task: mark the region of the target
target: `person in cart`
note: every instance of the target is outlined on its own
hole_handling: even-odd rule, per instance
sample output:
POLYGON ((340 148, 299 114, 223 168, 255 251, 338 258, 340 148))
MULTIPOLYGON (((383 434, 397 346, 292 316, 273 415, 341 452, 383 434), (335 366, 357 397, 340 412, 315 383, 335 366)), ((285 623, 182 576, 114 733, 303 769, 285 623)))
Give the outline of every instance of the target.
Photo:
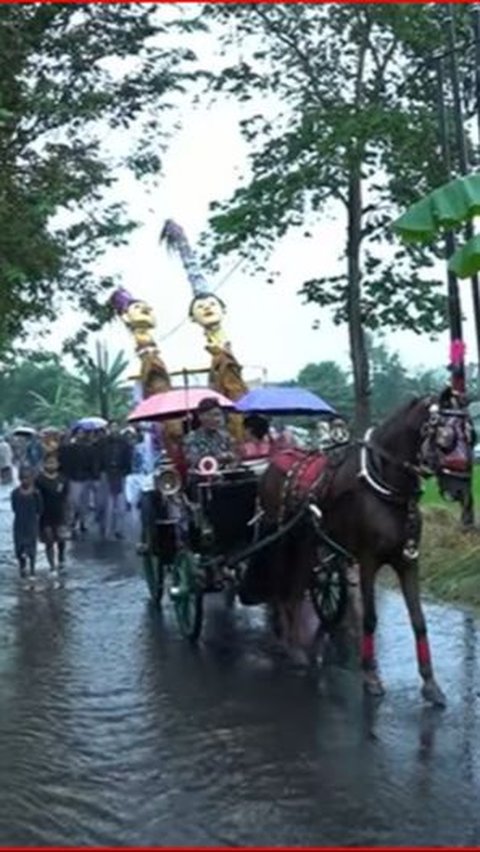
POLYGON ((212 397, 201 400, 196 411, 199 425, 196 429, 185 436, 183 444, 185 458, 190 471, 198 471, 201 460, 205 458, 214 458, 220 466, 225 466, 236 460, 233 442, 225 427, 222 411, 216 399, 212 397))

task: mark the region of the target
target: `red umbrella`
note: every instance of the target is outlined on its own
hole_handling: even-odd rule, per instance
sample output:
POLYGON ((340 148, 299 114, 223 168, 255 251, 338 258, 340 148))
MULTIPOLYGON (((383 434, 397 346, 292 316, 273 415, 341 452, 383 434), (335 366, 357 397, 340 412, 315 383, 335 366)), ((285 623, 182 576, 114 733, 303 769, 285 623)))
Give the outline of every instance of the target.
POLYGON ((199 403, 204 399, 215 399, 221 408, 227 410, 233 410, 234 406, 231 400, 216 391, 206 388, 187 388, 174 389, 153 395, 142 401, 129 415, 127 419, 131 422, 140 421, 168 419, 174 417, 180 417, 196 409, 199 403))

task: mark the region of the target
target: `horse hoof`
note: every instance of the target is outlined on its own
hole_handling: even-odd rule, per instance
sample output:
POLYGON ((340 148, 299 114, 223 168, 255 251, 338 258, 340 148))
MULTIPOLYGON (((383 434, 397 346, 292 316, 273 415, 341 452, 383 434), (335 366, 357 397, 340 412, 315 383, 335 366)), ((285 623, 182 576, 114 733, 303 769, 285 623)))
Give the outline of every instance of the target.
POLYGON ((378 674, 374 673, 365 673, 363 683, 364 691, 369 695, 375 697, 381 697, 385 695, 385 688, 378 674))
POLYGON ((446 697, 436 682, 433 679, 424 683, 422 689, 422 697, 428 702, 437 707, 444 708, 446 707, 447 703, 446 697))

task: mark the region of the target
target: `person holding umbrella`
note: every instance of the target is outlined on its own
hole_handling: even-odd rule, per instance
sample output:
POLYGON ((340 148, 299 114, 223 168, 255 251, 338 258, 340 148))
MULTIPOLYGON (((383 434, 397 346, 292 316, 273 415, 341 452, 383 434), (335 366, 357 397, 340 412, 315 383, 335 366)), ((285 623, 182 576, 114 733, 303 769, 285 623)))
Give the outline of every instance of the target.
POLYGON ((270 427, 268 419, 262 415, 252 414, 245 417, 243 422, 245 439, 241 445, 240 452, 242 459, 249 460, 263 458, 269 456, 272 450, 273 444, 270 434, 270 427))
POLYGON ((233 441, 224 426, 222 411, 216 398, 207 398, 201 400, 196 409, 199 424, 198 428, 188 434, 184 439, 184 453, 189 469, 196 468, 203 457, 213 457, 220 465, 233 461, 235 457, 233 441))

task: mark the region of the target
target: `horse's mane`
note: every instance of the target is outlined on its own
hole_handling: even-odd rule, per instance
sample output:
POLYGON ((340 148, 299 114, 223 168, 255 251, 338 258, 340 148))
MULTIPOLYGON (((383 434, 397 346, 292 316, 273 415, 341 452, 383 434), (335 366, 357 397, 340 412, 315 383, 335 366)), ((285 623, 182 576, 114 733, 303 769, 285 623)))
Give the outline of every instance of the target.
POLYGON ((380 438, 388 438, 396 427, 400 424, 405 424, 409 418, 413 410, 428 399, 430 395, 416 396, 405 402, 399 406, 380 423, 376 429, 376 435, 380 438))

